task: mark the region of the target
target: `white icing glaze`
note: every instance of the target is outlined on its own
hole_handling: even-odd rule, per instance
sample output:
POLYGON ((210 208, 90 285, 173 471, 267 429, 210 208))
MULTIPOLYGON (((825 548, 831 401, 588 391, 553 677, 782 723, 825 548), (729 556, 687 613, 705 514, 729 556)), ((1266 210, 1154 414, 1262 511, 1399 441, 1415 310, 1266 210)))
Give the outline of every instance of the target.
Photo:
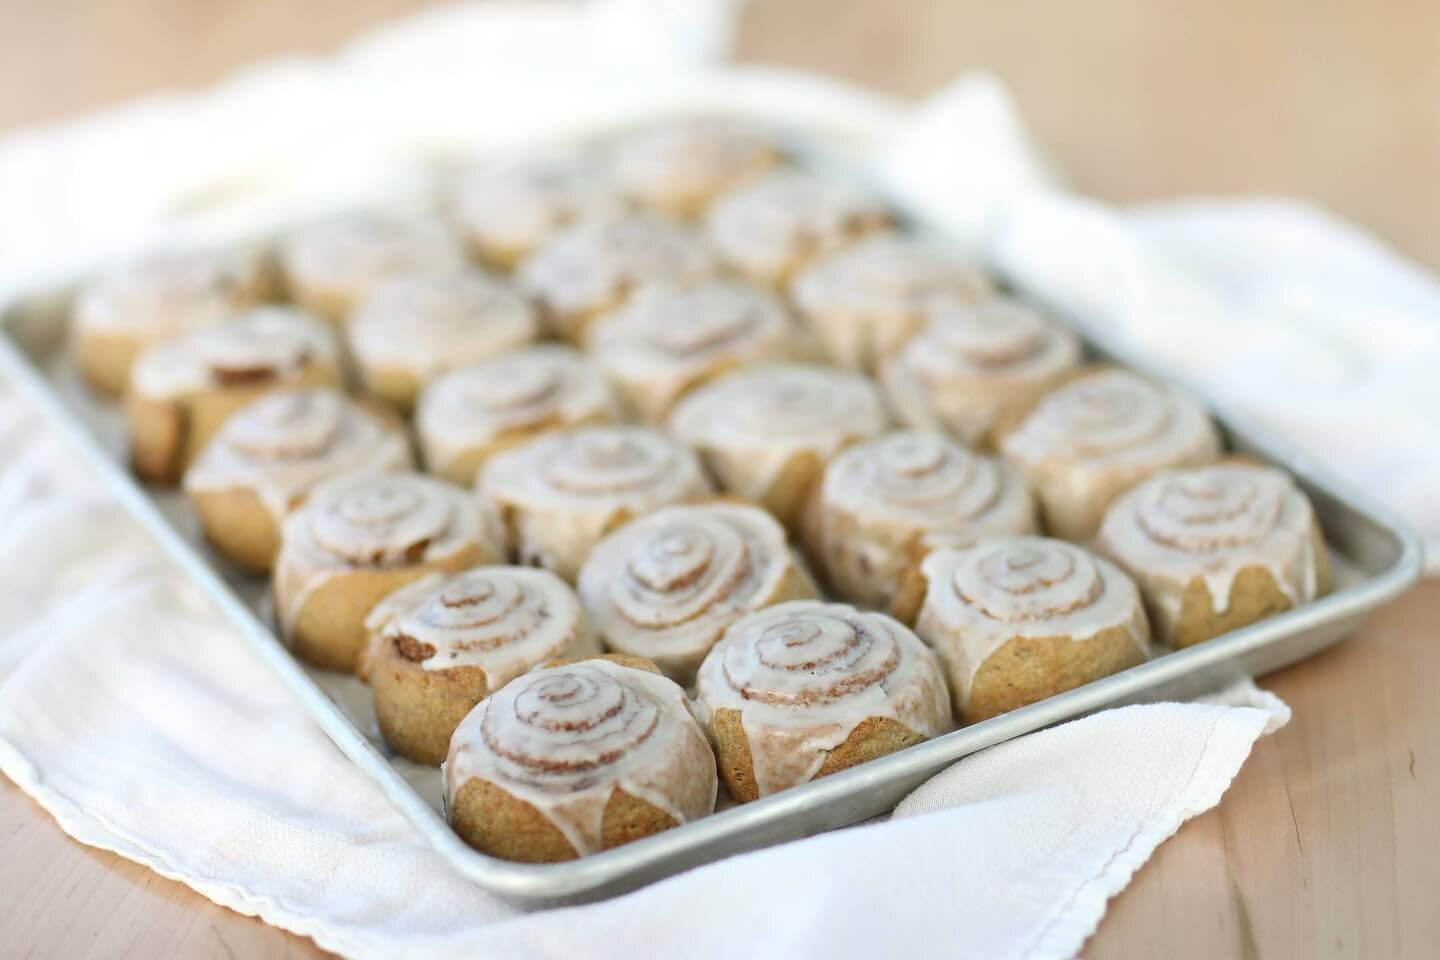
POLYGON ((593 426, 551 433, 492 457, 480 474, 480 492, 502 519, 520 561, 553 570, 573 582, 584 559, 600 538, 624 520, 656 508, 708 495, 711 489, 694 454, 659 431, 629 426, 593 426))
POLYGON ((80 294, 75 304, 74 323, 79 332, 132 335, 147 339, 161 339, 182 334, 218 322, 237 308, 253 303, 262 292, 261 267, 254 258, 195 253, 160 255, 107 273, 80 294))
POLYGON ((872 382, 857 374, 804 364, 770 364, 751 367, 725 376, 699 388, 682 399, 669 418, 669 429, 685 443, 702 452, 724 488, 746 499, 761 501, 794 458, 811 453, 822 465, 851 442, 881 433, 887 425, 887 416, 872 382))
POLYGON ((443 771, 449 808, 462 788, 473 779, 485 780, 530 805, 554 825, 581 856, 602 850, 604 810, 617 789, 650 804, 682 824, 713 813, 718 785, 713 753, 690 710, 683 690, 665 677, 602 660, 539 669, 520 677, 480 703, 457 727, 443 771))
POLYGON ((315 388, 272 392, 238 411, 228 419, 184 475, 184 489, 191 493, 237 489, 251 489, 278 523, 315 484, 346 473, 400 471, 412 465, 404 432, 354 403, 337 389, 315 388))
POLYGON ((599 654, 600 646, 585 619, 574 591, 555 575, 538 569, 485 565, 456 574, 431 574, 388 595, 366 617, 366 628, 374 645, 405 639, 416 649, 430 651, 419 663, 428 672, 461 667, 479 667, 485 672, 487 687, 492 693, 537 665, 559 657, 599 654))
POLYGON ((418 272, 459 270, 465 267, 464 245, 443 220, 433 214, 368 212, 339 217, 300 230, 283 242, 280 255, 283 268, 293 291, 337 298, 351 305, 381 281, 400 275, 418 272))
POLYGON ((561 335, 579 336, 587 314, 613 307, 640 289, 657 284, 689 284, 711 276, 717 271, 714 259, 696 232, 665 219, 648 215, 630 215, 582 222, 564 230, 522 263, 516 276, 521 286, 541 304, 561 335))
POLYGON ((707 214, 708 236, 721 258, 744 274, 772 283, 782 281, 811 259, 830 252, 859 237, 886 226, 892 221, 884 204, 846 184, 796 170, 784 170, 719 198, 707 214))
POLYGON ((422 391, 416 413, 417 431, 426 464, 432 470, 443 473, 469 452, 498 445, 508 437, 548 428, 556 429, 618 419, 617 405, 605 380, 586 358, 569 347, 556 344, 542 344, 508 353, 444 375, 428 384, 422 391))
POLYGON ((611 650, 651 659, 668 675, 685 685, 692 682, 700 662, 729 625, 745 614, 783 598, 798 599, 797 589, 813 596, 813 587, 798 565, 780 524, 762 509, 735 503, 718 502, 659 509, 631 522, 605 537, 590 554, 578 578, 581 601, 611 650))
POLYGON ((1155 384, 1125 370, 1105 369, 1076 379, 1046 394, 1024 420, 999 440, 1000 453, 1023 470, 1038 494, 1050 532, 1074 540, 1093 536, 1109 503, 1120 492, 1159 469, 1207 463, 1219 455, 1220 441, 1210 418, 1196 402, 1175 389, 1155 384))
POLYGON ((756 786, 761 797, 814 779, 829 751, 841 745, 860 724, 871 717, 892 718, 927 739, 951 729, 952 721, 945 680, 935 655, 907 628, 884 614, 861 611, 848 605, 798 601, 772 606, 737 620, 705 659, 699 673, 697 694, 706 718, 725 708, 739 711, 752 758, 756 786))
POLYGON ((485 559, 499 558, 494 536, 472 495, 449 484, 413 473, 362 473, 339 476, 313 487, 306 504, 288 515, 282 527, 282 545, 274 570, 275 609, 283 635, 289 636, 307 597, 334 576, 355 570, 407 568, 448 558, 477 547, 485 559))
POLYGON ((928 310, 941 301, 975 302, 993 295, 992 283, 981 267, 915 240, 887 233, 861 239, 817 261, 798 275, 791 286, 791 296, 834 362, 847 368, 872 369, 885 358, 893 355, 926 320, 928 310))
POLYGON ((958 710, 966 709, 974 676, 987 660, 1013 637, 1068 637, 1075 641, 1085 641, 1110 628, 1122 627, 1144 655, 1150 633, 1136 585, 1113 563, 1072 544, 1046 537, 990 537, 964 549, 943 549, 929 553, 921 564, 928 590, 915 629, 941 655, 950 676, 958 710))
POLYGON ((1078 338, 1021 303, 1004 297, 970 305, 948 302, 931 309, 927 325, 908 342, 899 353, 881 366, 881 383, 899 419, 913 426, 948 430, 967 443, 979 442, 1004 411, 1026 404, 1054 382, 1056 378, 1079 363, 1081 354, 1078 338))
POLYGON ((463 229, 481 253, 507 262, 534 250, 560 229, 582 220, 618 215, 624 207, 618 195, 592 174, 572 166, 552 164, 502 164, 486 163, 471 172, 462 185, 457 202, 457 213, 463 229))
POLYGON ((362 369, 402 371, 423 382, 439 373, 473 363, 531 342, 538 334, 538 321, 530 304, 506 283, 477 272, 450 272, 407 274, 378 283, 360 302, 345 328, 350 346, 362 369))
POLYGON ((611 174, 622 191, 642 202, 675 213, 687 213, 724 191, 764 173, 778 162, 777 152, 771 141, 754 128, 716 118, 688 118, 661 123, 627 136, 614 146, 611 157, 611 174))
POLYGON ((949 545, 962 545, 986 535, 1031 533, 1036 530, 1034 503, 1017 470, 992 458, 975 455, 938 432, 902 431, 857 444, 838 454, 827 469, 810 525, 812 556, 825 565, 831 588, 856 603, 884 608, 893 600, 898 581, 925 537, 940 537, 949 545))
POLYGON ((1242 568, 1258 567, 1267 570, 1292 606, 1313 600, 1320 590, 1314 514, 1306 497, 1283 472, 1270 468, 1240 464, 1225 464, 1193 469, 1160 472, 1120 496, 1111 506, 1100 529, 1098 547, 1138 579, 1157 618, 1157 632, 1168 637, 1180 613, 1183 596, 1191 580, 1199 577, 1207 588, 1213 611, 1223 613, 1229 609, 1232 584, 1242 568))
POLYGON ((756 361, 787 359, 792 351, 793 322, 777 298, 748 284, 718 280, 686 288, 653 289, 634 298, 614 314, 601 318, 592 329, 591 349, 597 363, 618 384, 641 415, 652 421, 661 419, 683 392, 723 371, 756 361))
POLYGON ((317 362, 333 366, 338 362, 334 336, 324 323, 302 311, 279 307, 255 307, 232 315, 227 320, 157 344, 140 353, 132 373, 131 386, 136 393, 154 399, 175 399, 230 385, 245 385, 290 382, 317 362))

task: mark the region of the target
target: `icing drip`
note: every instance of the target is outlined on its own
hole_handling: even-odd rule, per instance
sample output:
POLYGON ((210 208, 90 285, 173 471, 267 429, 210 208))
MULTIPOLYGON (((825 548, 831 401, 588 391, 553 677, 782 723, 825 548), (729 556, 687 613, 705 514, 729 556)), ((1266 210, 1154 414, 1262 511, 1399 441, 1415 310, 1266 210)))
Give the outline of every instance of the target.
POLYGON ((365 366, 404 371, 423 381, 438 373, 484 359, 529 342, 538 335, 538 323, 529 304, 507 285, 482 274, 449 272, 405 275, 382 282, 362 301, 347 325, 347 334, 357 358, 365 366))
POLYGON ((771 295, 746 284, 718 280, 688 288, 655 290, 632 299, 628 306, 597 324, 591 345, 597 362, 621 385, 644 416, 658 420, 688 388, 720 372, 757 360, 783 360, 791 350, 792 323, 781 304, 771 295))
POLYGON ((1083 642, 1112 627, 1123 627, 1143 654, 1150 634, 1135 584, 1111 562, 1072 544, 1039 536, 989 537, 964 550, 947 549, 931 552, 921 564, 928 590, 917 623, 917 631, 940 652, 950 673, 960 709, 966 708, 974 675, 987 660, 1013 637, 1066 637, 1083 642))
POLYGON ((1005 410, 1023 405, 1048 387, 1060 375, 1080 362, 1080 347, 1076 337, 1016 301, 998 298, 974 305, 946 303, 931 310, 929 322, 882 370, 882 383, 900 418, 913 425, 950 430, 967 442, 979 441, 1005 410))
POLYGON ((300 311, 281 307, 256 307, 234 315, 222 322, 155 345, 143 352, 137 360, 132 377, 132 387, 138 394, 157 399, 172 399, 216 388, 291 381, 313 363, 336 364, 336 347, 330 330, 320 321, 300 311))
POLYGON ((457 204, 461 224, 478 247, 489 255, 508 260, 535 249, 559 229, 582 220, 618 215, 623 205, 617 196, 591 175, 574 168, 551 165, 485 165, 473 171, 462 186, 457 204))
POLYGON ((1161 472, 1119 497, 1108 511, 1099 536, 1100 548, 1135 574, 1146 587, 1147 595, 1163 623, 1173 624, 1179 615, 1185 590, 1191 579, 1199 577, 1206 586, 1215 613, 1229 610, 1231 587, 1242 568, 1259 567, 1269 571, 1280 590, 1294 606, 1316 598, 1319 588, 1314 515, 1308 501, 1287 475, 1275 469, 1241 464, 1225 464, 1202 468, 1161 472))
POLYGON ((338 217, 297 232, 282 245, 281 257, 285 272, 294 286, 356 300, 383 280, 409 273, 460 270, 466 265, 462 244, 442 219, 430 214, 392 214, 373 212, 338 217))
POLYGON ((244 488, 252 490, 278 522, 316 483, 342 474, 402 470, 411 464, 404 433, 355 404, 336 390, 322 388, 272 392, 232 415, 184 476, 184 488, 191 492, 244 488))
POLYGON ((626 525, 600 541, 581 570, 578 584, 582 602, 610 649, 651 659, 666 673, 684 684, 691 681, 702 659, 730 624, 742 615, 789 595, 812 594, 814 590, 798 567, 787 544, 783 528, 765 511, 741 504, 713 503, 656 510, 626 525))
POLYGON ((288 636, 307 596, 334 575, 355 570, 400 568, 435 562, 475 548, 492 557, 497 554, 477 504, 467 493, 451 485, 415 474, 365 474, 340 476, 315 486, 306 504, 289 515, 283 525, 282 548, 275 569, 275 601, 282 629, 288 636))
POLYGON ((889 213, 882 203, 843 184, 798 171, 782 171, 723 197, 711 208, 708 218, 708 235, 722 258, 746 274, 772 282, 783 279, 804 263, 891 223, 889 213))
POLYGON ((951 258, 920 242, 887 234, 862 239, 816 262, 797 276, 791 288, 792 296, 835 361, 845 366, 867 368, 895 353, 926 319, 927 310, 944 301, 974 302, 992 296, 992 285, 987 275, 975 264, 951 258))
POLYGON ((597 654, 600 649, 584 620, 575 594, 562 580, 544 571, 512 567, 478 567, 456 575, 431 574, 387 596, 368 616, 365 624, 375 644, 404 642, 407 650, 425 654, 419 664, 426 670, 444 670, 459 667, 478 667, 484 670, 488 689, 493 692, 539 664, 558 657, 597 654))
POLYGON ((138 334, 147 338, 175 336, 209 325, 259 298, 263 284, 259 264, 250 259, 203 254, 174 254, 155 257, 107 274, 81 294, 75 305, 75 322, 78 329, 94 333, 138 334))
POLYGON ((894 719, 927 739, 951 728, 951 714, 945 683, 935 656, 907 628, 883 614, 860 611, 849 605, 799 601, 779 604, 749 615, 734 624, 707 657, 699 672, 698 695, 709 716, 722 709, 738 710, 752 756, 756 786, 761 797, 812 780, 823 764, 827 753, 842 744, 859 724, 872 716, 894 719))
POLYGON ((617 144, 611 156, 612 176, 624 192, 645 202, 676 212, 685 212, 722 191, 769 170, 778 160, 774 145, 757 131, 737 124, 713 119, 689 119, 665 123, 634 134, 617 144))
POLYGON ((690 446, 706 451, 726 488, 748 499, 761 499, 795 457, 809 452, 823 463, 853 441, 881 433, 887 425, 886 413, 871 382, 858 374, 802 364, 760 365, 733 373, 695 390, 680 401, 669 420, 670 431, 690 446))
POLYGON ((615 402, 605 381, 583 356, 566 346, 543 344, 502 355, 447 374, 431 382, 422 392, 415 420, 429 467, 443 471, 468 451, 489 446, 510 435, 548 427, 564 427, 616 419, 615 402))
POLYGON ((1030 533, 1036 529, 1033 501, 1015 469, 994 459, 976 455, 936 432, 903 431, 853 446, 837 455, 825 475, 813 523, 814 555, 824 561, 833 587, 847 597, 874 606, 887 606, 916 545, 924 537, 942 539, 946 544, 959 546, 991 533, 1030 533))
POLYGON ((447 799, 452 806, 460 789, 474 778, 490 782, 530 805, 554 825, 581 856, 603 850, 604 809, 617 789, 650 804, 682 824, 713 812, 718 787, 713 753, 691 714, 683 690, 664 677, 599 659, 538 670, 520 677, 485 700, 468 715, 455 732, 444 771, 447 799))
POLYGON ((612 307, 640 289, 657 284, 688 284, 713 276, 716 264, 698 235, 687 228, 658 217, 643 215, 626 216, 583 222, 562 231, 519 267, 518 282, 545 307, 565 335, 578 335, 580 319, 587 313, 612 307))

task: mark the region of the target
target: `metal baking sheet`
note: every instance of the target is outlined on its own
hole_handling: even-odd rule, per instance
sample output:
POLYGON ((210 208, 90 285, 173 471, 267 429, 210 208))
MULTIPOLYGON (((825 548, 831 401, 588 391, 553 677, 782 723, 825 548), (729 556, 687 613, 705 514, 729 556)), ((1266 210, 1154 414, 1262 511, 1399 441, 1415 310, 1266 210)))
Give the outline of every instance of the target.
MULTIPOLYGON (((721 857, 855 823, 886 812, 913 788, 957 759, 1005 740, 1099 709, 1127 703, 1189 698, 1303 659, 1347 636, 1369 611, 1402 592, 1420 575, 1420 551, 1416 537, 1369 499, 1282 441, 1248 425, 1242 418, 1211 406, 1231 448, 1280 466, 1295 476, 1314 504, 1334 561, 1336 589, 1315 602, 1185 650, 1164 652, 1141 665, 1016 711, 966 727, 832 776, 744 805, 728 805, 711 816, 605 852, 558 864, 519 864, 487 856, 467 847, 442 819, 440 772, 391 755, 380 737, 367 688, 357 678, 309 668, 294 658, 271 629, 265 581, 237 570, 208 549, 180 492, 141 488, 125 467, 123 421, 116 405, 98 400, 82 385, 64 347, 70 296, 68 290, 38 291, 4 308, 0 316, 0 370, 45 413, 116 499, 147 528, 183 571, 286 683, 342 751, 378 783, 393 803, 461 874, 500 897, 526 906, 574 902, 614 895, 721 857)), ((1079 329, 1094 356, 1111 358, 1145 373, 1145 361, 1106 344, 1103 332, 1068 314, 1065 304, 1045 303, 1050 312, 1079 329)), ((924 211, 900 210, 913 225, 926 230, 924 211)))

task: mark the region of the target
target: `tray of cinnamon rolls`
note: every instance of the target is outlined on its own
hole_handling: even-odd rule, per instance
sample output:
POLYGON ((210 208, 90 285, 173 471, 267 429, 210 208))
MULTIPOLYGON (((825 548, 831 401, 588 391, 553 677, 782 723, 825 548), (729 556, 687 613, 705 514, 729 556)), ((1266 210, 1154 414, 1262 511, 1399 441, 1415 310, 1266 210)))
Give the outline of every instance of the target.
POLYGON ((876 817, 946 764, 989 745, 1108 705, 1196 694, 1294 661, 1333 643, 1417 575, 1414 538, 1359 495, 1236 418, 1225 416, 1106 345, 1103 329, 1016 289, 911 209, 901 210, 799 135, 721 116, 676 117, 514 157, 484 158, 422 205, 379 204, 218 249, 166 250, 10 306, 0 358, 110 488, 442 854, 474 882, 519 903, 563 902, 610 895, 718 857, 876 817))

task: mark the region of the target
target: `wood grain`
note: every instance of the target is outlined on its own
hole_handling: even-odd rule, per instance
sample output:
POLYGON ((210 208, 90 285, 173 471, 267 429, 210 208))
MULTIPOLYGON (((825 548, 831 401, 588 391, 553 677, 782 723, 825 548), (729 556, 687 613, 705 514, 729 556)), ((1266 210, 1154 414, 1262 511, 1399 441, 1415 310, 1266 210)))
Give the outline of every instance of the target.
MULTIPOLYGON (((1440 267, 1440 231, 1434 230, 1434 178, 1440 156, 1440 5, 1413 0, 1214 0, 1206 4, 1164 4, 1135 0, 1064 4, 1034 0, 752 0, 739 39, 742 58, 822 70, 898 92, 920 94, 967 67, 988 66, 1011 84, 1041 140, 1080 188, 1122 201, 1189 193, 1278 192, 1312 197, 1373 228, 1418 258, 1440 267)), ((1440 790, 1440 655, 1433 636, 1440 621, 1440 584, 1425 584, 1383 611, 1349 644, 1265 680, 1296 709, 1293 724, 1260 744, 1219 807, 1182 827, 1120 895, 1085 952, 1091 958, 1338 957, 1433 957, 1440 954, 1440 830, 1432 805, 1440 790)), ((326 50, 369 23, 420 4, 414 0, 251 0, 243 4, 206 0, 0 0, 0 129, 63 117, 157 89, 200 86, 257 57, 326 50)), ((77 845, 11 783, 0 783, 0 956, 283 957, 323 955, 309 942, 236 915, 132 863, 77 845)))

